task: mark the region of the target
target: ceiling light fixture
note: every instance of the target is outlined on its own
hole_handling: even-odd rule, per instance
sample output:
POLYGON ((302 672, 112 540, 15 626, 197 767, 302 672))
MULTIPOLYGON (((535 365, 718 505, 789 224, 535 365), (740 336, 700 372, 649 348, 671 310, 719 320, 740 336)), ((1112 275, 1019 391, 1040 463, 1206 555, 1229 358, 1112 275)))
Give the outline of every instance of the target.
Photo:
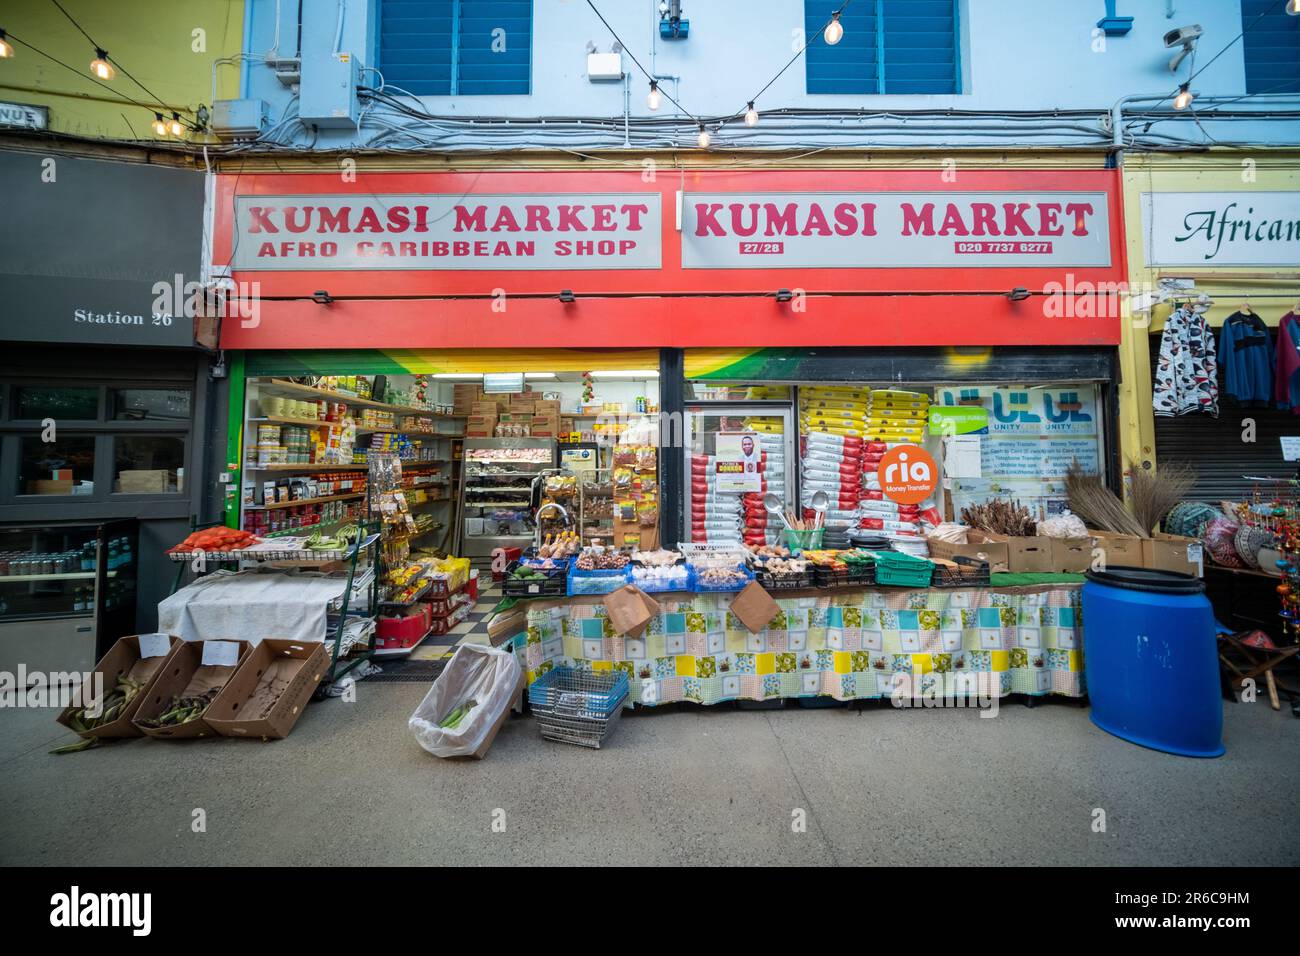
POLYGON ((592 378, 613 378, 646 379, 659 377, 659 369, 633 369, 629 370, 594 370, 589 373, 592 378))

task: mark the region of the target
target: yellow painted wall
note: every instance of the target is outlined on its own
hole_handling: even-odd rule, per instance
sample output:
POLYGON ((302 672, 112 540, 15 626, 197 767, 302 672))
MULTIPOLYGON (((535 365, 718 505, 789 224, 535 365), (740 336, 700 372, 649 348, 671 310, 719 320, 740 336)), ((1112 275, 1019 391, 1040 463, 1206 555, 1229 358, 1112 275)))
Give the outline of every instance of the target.
MULTIPOLYGON (((0 26, 10 33, 16 56, 0 61, 0 99, 49 107, 51 130, 81 136, 124 140, 153 139, 154 100, 119 70, 108 91, 91 80, 88 67, 95 54, 92 45, 49 0, 8 0, 0 5, 0 26), (15 40, 24 41, 77 70, 66 69, 15 40), (132 103, 131 99, 150 105, 148 110, 132 103)), ((62 0, 64 8, 101 47, 183 118, 193 120, 193 110, 201 103, 212 107, 212 61, 241 52, 244 14, 244 0, 62 0), (201 29, 203 50, 196 51, 195 29, 201 29)), ((218 70, 217 98, 238 97, 238 67, 224 66, 218 70)))
MULTIPOLYGON (((1215 302, 1207 317, 1215 328, 1246 303, 1269 325, 1275 327, 1280 317, 1293 309, 1300 312, 1300 262, 1291 267, 1149 267, 1146 262, 1141 203, 1142 192, 1194 192, 1300 191, 1300 151, 1260 150, 1220 150, 1191 154, 1126 154, 1123 178, 1125 226, 1130 286, 1137 290, 1153 288, 1161 277, 1195 277, 1197 290, 1207 292, 1215 302)), ((1125 315, 1121 348, 1120 435, 1121 453, 1125 462, 1156 464, 1149 349, 1149 336, 1159 336, 1173 305, 1158 306, 1148 317, 1125 315)))

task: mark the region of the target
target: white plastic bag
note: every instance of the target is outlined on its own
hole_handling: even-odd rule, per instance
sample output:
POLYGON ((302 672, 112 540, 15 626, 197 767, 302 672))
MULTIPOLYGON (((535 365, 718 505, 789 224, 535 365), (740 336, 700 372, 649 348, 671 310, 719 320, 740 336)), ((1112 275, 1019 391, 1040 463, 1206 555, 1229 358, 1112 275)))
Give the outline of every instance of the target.
POLYGON ((512 653, 482 645, 462 644, 408 720, 408 725, 423 748, 437 757, 482 756, 480 749, 493 733, 498 721, 515 702, 521 689, 523 671, 512 653), (441 728, 437 724, 457 706, 471 698, 477 703, 454 730, 441 728))

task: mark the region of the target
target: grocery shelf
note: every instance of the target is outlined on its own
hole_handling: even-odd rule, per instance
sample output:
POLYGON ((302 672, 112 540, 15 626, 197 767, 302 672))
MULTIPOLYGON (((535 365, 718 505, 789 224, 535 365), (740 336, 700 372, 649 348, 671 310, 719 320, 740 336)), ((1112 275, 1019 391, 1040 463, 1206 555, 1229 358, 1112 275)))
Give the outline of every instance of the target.
POLYGON ((258 506, 257 505, 245 506, 245 510, 251 511, 256 510, 275 510, 306 505, 311 505, 335 501, 352 500, 364 498, 365 493, 351 493, 347 494, 322 497, 298 499, 285 502, 280 502, 258 506))
POLYGON ((418 437, 428 437, 452 439, 464 437, 462 433, 447 433, 395 428, 373 428, 356 428, 356 436, 379 434, 385 434, 402 435, 418 437))
POLYGON ((248 471, 275 472, 314 471, 345 471, 366 472, 369 465, 317 463, 298 464, 245 465, 244 469, 248 471))
MULTIPOLYGON (((11 582, 22 582, 68 580, 82 580, 93 579, 97 576, 95 571, 80 571, 78 572, 63 572, 48 574, 40 574, 14 575, 4 574, 0 575, 0 584, 11 582)), ((119 574, 117 570, 106 571, 106 577, 113 578, 119 574)))
POLYGON ((312 427, 327 426, 342 426, 343 422, 317 419, 305 419, 292 417, 274 416, 263 416, 259 417, 250 417, 247 422, 252 425, 269 423, 295 425, 312 427))
POLYGON ((285 397, 318 398, 340 402, 348 405, 392 411, 396 413, 425 415, 430 417, 450 419, 463 419, 468 416, 438 413, 430 409, 411 406, 397 405, 364 398, 337 391, 304 385, 279 379, 273 379, 268 382, 262 381, 255 382, 260 394, 285 397))

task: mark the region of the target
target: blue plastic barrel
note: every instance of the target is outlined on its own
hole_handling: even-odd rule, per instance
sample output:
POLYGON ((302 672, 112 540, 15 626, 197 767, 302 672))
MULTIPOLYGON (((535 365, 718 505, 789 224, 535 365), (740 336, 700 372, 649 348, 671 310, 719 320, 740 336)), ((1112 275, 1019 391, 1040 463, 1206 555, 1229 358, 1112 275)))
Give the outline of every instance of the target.
POLYGON ((1111 734, 1148 748, 1185 756, 1218 757, 1225 751, 1222 741, 1222 707, 1214 617, 1201 580, 1188 575, 1148 569, 1112 567, 1104 571, 1088 571, 1082 591, 1085 674, 1093 724, 1111 734))

